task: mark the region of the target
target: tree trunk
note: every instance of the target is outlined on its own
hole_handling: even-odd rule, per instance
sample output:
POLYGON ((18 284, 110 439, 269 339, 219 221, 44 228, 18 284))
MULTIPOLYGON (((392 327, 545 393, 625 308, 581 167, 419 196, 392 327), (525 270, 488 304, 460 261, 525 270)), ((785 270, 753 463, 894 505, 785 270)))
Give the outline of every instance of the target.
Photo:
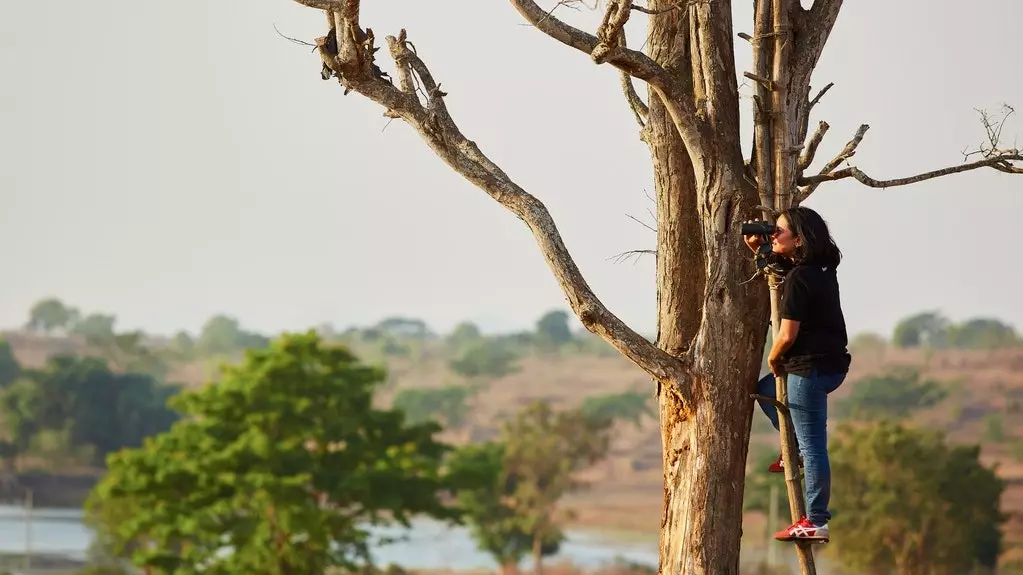
POLYGON ((534 534, 532 548, 532 553, 534 565, 534 575, 542 575, 542 536, 539 534, 534 534))
POLYGON ((519 575, 518 560, 511 559, 503 562, 500 566, 500 571, 501 575, 519 575))
MULTIPOLYGON (((733 124, 723 128, 722 151, 716 158, 704 158, 701 173, 695 173, 689 154, 659 98, 651 91, 647 129, 644 135, 651 151, 657 197, 658 346, 676 356, 689 357, 687 373, 695 400, 687 404, 667 385, 658 385, 664 470, 664 496, 659 551, 660 573, 724 575, 738 574, 744 478, 752 410, 750 388, 758 376, 767 328, 768 303, 764 281, 746 282, 756 270, 738 232, 738 222, 754 215, 751 211, 759 202, 755 188, 744 179, 745 170, 738 142, 738 120, 723 118, 733 124)), ((671 11, 651 18, 649 32, 650 57, 669 70, 691 75, 693 25, 685 11, 671 11)))

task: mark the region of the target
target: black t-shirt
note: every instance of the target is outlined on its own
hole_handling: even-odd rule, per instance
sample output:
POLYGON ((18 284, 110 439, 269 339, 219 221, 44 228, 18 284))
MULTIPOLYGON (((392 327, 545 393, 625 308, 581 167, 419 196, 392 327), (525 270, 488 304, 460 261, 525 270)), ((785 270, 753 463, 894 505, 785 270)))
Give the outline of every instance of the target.
POLYGON ((783 356, 785 369, 789 373, 807 377, 815 367, 820 374, 846 373, 849 369, 851 358, 847 351, 847 331, 841 306, 839 288, 836 272, 814 265, 801 264, 791 269, 785 280, 780 312, 781 318, 800 322, 799 330, 795 341, 783 356))

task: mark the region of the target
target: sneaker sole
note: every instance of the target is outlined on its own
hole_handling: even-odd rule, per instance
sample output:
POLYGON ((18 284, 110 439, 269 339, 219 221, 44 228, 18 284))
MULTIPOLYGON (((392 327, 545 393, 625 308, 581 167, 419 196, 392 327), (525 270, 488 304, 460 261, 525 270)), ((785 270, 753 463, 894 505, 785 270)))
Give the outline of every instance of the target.
POLYGON ((805 542, 813 544, 825 544, 830 542, 830 537, 825 538, 823 537, 787 537, 785 538, 775 538, 776 541, 783 542, 805 542))

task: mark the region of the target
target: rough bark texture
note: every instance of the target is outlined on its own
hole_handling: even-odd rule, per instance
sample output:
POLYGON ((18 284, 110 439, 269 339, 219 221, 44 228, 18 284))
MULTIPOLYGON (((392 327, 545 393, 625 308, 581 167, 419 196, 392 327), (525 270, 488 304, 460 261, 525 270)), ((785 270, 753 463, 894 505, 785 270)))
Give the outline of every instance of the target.
MULTIPOLYGON (((730 52, 716 54, 713 47, 730 46, 722 37, 730 33, 730 21, 719 21, 717 27, 701 26, 711 17, 710 10, 668 10, 651 17, 649 28, 650 56, 683 84, 693 84, 697 101, 718 103, 707 107, 722 135, 713 156, 700 158, 698 171, 655 91, 651 91, 646 139, 651 151, 657 195, 658 246, 657 254, 659 346, 673 355, 689 357, 687 376, 695 396, 688 403, 665 386, 658 386, 664 457, 664 502, 660 540, 660 572, 676 574, 737 574, 744 475, 751 413, 747 384, 757 378, 766 327, 766 303, 763 282, 741 285, 754 271, 737 235, 737 223, 757 202, 754 188, 742 180, 744 169, 738 144, 737 106, 729 106, 736 89, 722 78, 733 70, 714 71, 709 62, 734 61, 730 52)), ((654 3, 649 6, 654 11, 668 7, 654 3)))

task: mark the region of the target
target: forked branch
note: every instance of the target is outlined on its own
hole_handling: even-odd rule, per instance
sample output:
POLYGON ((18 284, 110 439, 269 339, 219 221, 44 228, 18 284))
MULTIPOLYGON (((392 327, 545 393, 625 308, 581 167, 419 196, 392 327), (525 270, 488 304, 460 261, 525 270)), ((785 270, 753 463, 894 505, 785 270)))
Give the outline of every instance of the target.
MULTIPOLYGON (((527 224, 572 308, 586 328, 604 339, 652 376, 675 387, 683 398, 689 397, 681 379, 682 363, 632 330, 606 308, 589 287, 567 249, 545 205, 513 182, 509 176, 481 152, 477 145, 462 134, 445 105, 444 93, 426 65, 409 47, 404 29, 399 36, 386 37, 390 53, 396 65, 397 87, 382 77, 373 61, 373 36, 370 30, 363 31, 358 28, 357 0, 345 0, 344 15, 334 18, 338 50, 329 52, 323 63, 337 73, 338 80, 346 89, 363 95, 385 108, 385 116, 403 120, 416 130, 438 156, 457 172, 503 205, 527 224), (422 84, 425 102, 421 100, 413 85, 415 78, 422 84), (356 5, 356 11, 349 10, 352 4, 356 5)), ((318 3, 322 0, 295 0, 301 4, 318 3)), ((316 41, 320 45, 330 44, 329 38, 316 41)))
MULTIPOLYGON (((635 77, 654 85, 667 89, 671 84, 669 75, 658 63, 642 52, 619 46, 616 41, 611 45, 597 50, 602 42, 600 38, 567 24, 543 9, 533 0, 511 0, 512 4, 525 19, 529 23, 550 37, 566 45, 596 57, 635 77)), ((626 20, 629 10, 624 10, 624 15, 614 17, 616 23, 618 18, 626 20)), ((605 16, 606 21, 613 16, 605 16)))
POLYGON ((856 167, 848 167, 834 172, 801 179, 799 183, 803 185, 812 185, 827 181, 832 181, 851 177, 872 188, 887 188, 911 184, 939 177, 963 172, 985 167, 989 167, 1007 173, 1023 173, 1023 169, 1013 165, 1012 162, 1023 162, 1023 154, 1004 154, 997 156, 955 166, 948 167, 919 174, 912 176, 887 180, 877 180, 867 175, 856 167))
MULTIPOLYGON (((982 168, 991 168, 1008 174, 1023 174, 1023 168, 1017 163, 1023 163, 1023 151, 1016 148, 1007 149, 1000 146, 1001 121, 996 127, 987 114, 981 113, 989 143, 977 151, 966 155, 980 154, 982 159, 906 177, 884 180, 877 180, 853 165, 839 170, 838 166, 853 156, 869 127, 862 124, 854 136, 837 156, 826 165, 817 175, 799 178, 798 183, 801 187, 798 201, 802 202, 823 182, 852 178, 869 187, 882 189, 912 184, 940 177, 982 168)), ((816 133, 810 143, 814 148, 813 141, 817 139, 816 133)), ((822 127, 827 125, 822 122, 822 127)))

